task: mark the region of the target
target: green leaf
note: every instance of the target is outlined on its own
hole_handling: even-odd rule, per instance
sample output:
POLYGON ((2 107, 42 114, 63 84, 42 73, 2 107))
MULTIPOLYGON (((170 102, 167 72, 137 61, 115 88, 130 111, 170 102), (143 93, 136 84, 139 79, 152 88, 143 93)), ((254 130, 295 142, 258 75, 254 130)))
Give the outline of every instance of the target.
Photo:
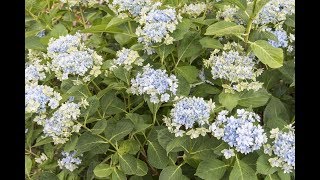
POLYGON ((174 48, 174 45, 170 44, 171 45, 166 45, 164 44, 156 48, 155 49, 160 58, 160 61, 163 62, 164 62, 164 61, 169 54, 173 52, 174 48))
POLYGON ((285 22, 284 22, 287 26, 295 28, 295 15, 291 16, 287 16, 285 22))
POLYGON ((282 66, 283 64, 283 50, 280 48, 276 48, 271 45, 266 41, 262 40, 258 40, 251 44, 250 48, 251 47, 254 53, 259 59, 261 62, 267 65, 271 68, 278 68, 282 66))
POLYGON ((98 164, 94 169, 93 171, 95 175, 96 176, 100 178, 108 177, 113 171, 113 170, 112 166, 111 168, 109 164, 98 164))
POLYGON ((182 174, 182 170, 181 170, 180 166, 169 166, 165 168, 161 171, 159 178, 159 180, 187 180, 188 178, 182 174))
POLYGON ((282 67, 278 69, 282 74, 284 76, 288 83, 293 83, 293 82, 295 78, 294 79, 295 71, 295 65, 294 60, 289 60, 291 61, 285 61, 283 66, 282 67))
POLYGON ((152 166, 156 168, 161 169, 165 168, 169 162, 169 158, 168 158, 165 150, 158 142, 154 141, 147 140, 148 142, 148 146, 147 153, 148 161, 152 166))
POLYGON ((178 41, 184 38, 184 37, 189 31, 190 26, 191 28, 191 21, 189 19, 185 18, 184 19, 183 17, 182 22, 181 22, 176 26, 176 30, 170 35, 177 41, 178 41))
POLYGON ((256 174, 255 176, 255 171, 248 165, 242 161, 240 160, 236 157, 236 160, 233 168, 230 174, 229 179, 232 180, 258 180, 256 174))
POLYGON ((144 132, 145 129, 149 128, 152 124, 151 125, 151 120, 150 116, 146 115, 141 115, 134 113, 128 113, 127 115, 126 113, 126 118, 130 119, 133 124, 134 124, 134 128, 133 132, 134 134, 140 132, 144 132))
POLYGON ((109 145, 108 147, 102 146, 100 145, 105 144, 107 144, 108 143, 101 138, 97 136, 92 134, 89 132, 84 132, 79 138, 78 142, 76 146, 77 152, 77 154, 81 154, 85 152, 89 151, 93 149, 97 149, 104 148, 108 149, 109 145))
POLYGON ((199 35, 198 33, 194 33, 191 32, 187 33, 183 39, 182 39, 177 48, 178 56, 178 60, 176 61, 179 61, 183 59, 197 55, 197 56, 200 55, 200 52, 202 48, 201 44, 199 42, 199 35))
POLYGON ((107 114, 110 115, 116 114, 122 112, 126 112, 125 109, 125 105, 121 99, 116 96, 115 91, 111 91, 102 96, 101 100, 100 98, 100 103, 102 111, 103 111, 103 115, 107 114))
POLYGON ((278 171, 277 175, 279 176, 281 180, 291 180, 290 174, 286 173, 285 173, 282 171, 278 171))
POLYGON ((167 144, 166 151, 168 155, 171 152, 176 152, 188 149, 186 147, 186 141, 190 140, 188 138, 190 137, 186 136, 182 136, 184 137, 176 137, 171 141, 167 144))
POLYGON ((256 165, 257 163, 257 173, 259 173, 265 175, 270 175, 277 171, 278 169, 279 168, 273 167, 272 168, 268 160, 269 159, 267 155, 263 154, 257 159, 256 165))
POLYGON ((123 32, 120 28, 112 26, 111 27, 107 27, 107 25, 105 24, 101 24, 103 25, 98 25, 90 27, 91 28, 84 29, 80 32, 85 33, 100 33, 104 32, 111 33, 121 33, 123 32))
POLYGON ((223 92, 219 94, 219 102, 230 111, 235 107, 237 106, 239 99, 239 95, 237 94, 225 93, 223 92))
POLYGON ((205 37, 199 40, 199 41, 203 48, 221 49, 223 48, 223 46, 220 42, 220 41, 213 38, 207 37, 205 37))
POLYGON ((205 97, 212 94, 217 94, 221 92, 221 90, 213 86, 206 83, 202 83, 204 84, 201 84, 193 88, 192 89, 192 93, 190 93, 194 96, 199 97, 205 97))
POLYGON ((261 10, 270 0, 257 0, 257 1, 255 8, 253 13, 252 11, 252 17, 255 17, 261 10))
POLYGON ((241 9, 244 10, 246 10, 247 4, 246 0, 226 0, 226 2, 228 2, 237 6, 241 9))
POLYGON ((236 23, 224 21, 220 21, 218 22, 213 24, 208 27, 205 34, 203 35, 213 35, 217 36, 232 35, 240 35, 244 33, 245 32, 245 28, 241 25, 237 25, 236 23))
POLYGON ((50 32, 49 35, 55 38, 59 38, 60 36, 64 36, 68 34, 68 30, 66 28, 63 24, 59 23, 60 24, 55 25, 50 32))
POLYGON ((121 171, 116 168, 114 168, 114 170, 112 174, 112 180, 127 180, 126 175, 121 171))
POLYGON ((73 134, 69 140, 64 146, 64 151, 69 152, 75 150, 75 148, 78 142, 78 136, 74 134, 73 134))
POLYGON ((107 126, 107 121, 104 119, 99 120, 97 123, 96 123, 92 129, 92 134, 99 134, 103 132, 107 126))
POLYGON ((176 67, 175 72, 176 70, 176 73, 184 77, 188 82, 189 83, 193 83, 198 81, 198 80, 197 76, 198 78, 199 70, 194 66, 179 66, 181 67, 176 67))
POLYGON ((124 82, 129 85, 130 83, 130 75, 128 71, 123 67, 118 67, 114 69, 113 72, 115 76, 124 82))
MULTIPOLYGON (((282 119, 283 120, 289 120, 289 116, 285 107, 283 103, 279 99, 275 97, 271 97, 271 99, 265 109, 263 114, 263 118, 264 122, 268 124, 269 121, 282 119)), ((281 128, 283 127, 278 127, 281 128)))
POLYGON ((158 131, 157 132, 158 135, 157 136, 158 141, 160 145, 164 148, 166 148, 168 143, 172 141, 175 137, 175 135, 174 134, 169 132, 167 128, 163 128, 165 129, 162 129, 158 131))
POLYGON ((25 49, 29 49, 42 50, 46 50, 46 46, 40 42, 40 38, 36 36, 33 36, 25 38, 25 49))
POLYGON ((59 180, 59 179, 54 173, 50 172, 45 172, 41 173, 41 174, 39 178, 39 180, 59 180))
POLYGON ((116 151, 121 155, 123 155, 128 153, 129 154, 135 155, 140 149, 139 142, 136 140, 132 139, 128 139, 128 140, 123 141, 119 143, 119 149, 116 151))
POLYGON ((188 152, 187 154, 186 152, 187 157, 189 157, 195 160, 203 160, 214 159, 217 157, 215 151, 220 145, 221 143, 218 141, 208 137, 209 136, 200 136, 199 138, 193 139, 188 140, 188 145, 186 148, 188 152))
POLYGON ((268 101, 270 97, 270 94, 263 88, 262 88, 257 91, 253 91, 253 90, 241 92, 239 95, 239 98, 238 103, 240 106, 249 107, 251 106, 253 108, 264 106, 268 101))
POLYGON ((190 86, 188 82, 183 76, 179 75, 177 75, 178 82, 178 86, 176 94, 178 95, 176 96, 188 96, 190 92, 190 86))
POLYGON ((137 159, 133 156, 128 154, 122 155, 119 154, 119 163, 121 168, 124 172, 125 174, 130 175, 136 174, 137 168, 138 162, 137 164, 137 159))
POLYGON ((206 180, 206 179, 210 180, 211 179, 217 179, 217 180, 222 178, 226 170, 229 165, 225 164, 224 162, 217 159, 212 159, 208 160, 205 160, 200 163, 198 167, 195 175, 201 178, 206 180))
POLYGON ((68 100, 70 96, 73 96, 75 101, 81 101, 82 98, 86 99, 87 98, 91 96, 91 93, 86 86, 86 85, 81 84, 83 85, 73 86, 62 96, 63 100, 61 101, 65 101, 68 100))
POLYGON ((112 18, 109 22, 106 27, 118 26, 119 25, 127 22, 130 21, 130 18, 126 17, 128 18, 124 18, 116 17, 117 16, 113 17, 112 18))
POLYGON ((276 174, 270 174, 266 176, 264 180, 282 180, 284 179, 280 179, 278 175, 276 174))
POLYGON ((133 124, 129 121, 131 120, 123 119, 119 121, 114 125, 116 126, 109 126, 109 124, 108 124, 106 129, 105 130, 105 135, 108 140, 114 142, 119 140, 123 138, 129 134, 133 129, 133 124))
POLYGON ((52 144, 48 143, 49 144, 46 144, 43 146, 44 150, 44 152, 49 159, 52 159, 54 155, 54 146, 52 144))
POLYGON ((146 175, 148 171, 148 167, 147 164, 139 159, 137 159, 137 168, 136 175, 140 176, 144 176, 146 175))
POLYGON ((26 155, 25 156, 25 174, 28 176, 30 176, 30 172, 32 167, 32 161, 30 157, 26 155))

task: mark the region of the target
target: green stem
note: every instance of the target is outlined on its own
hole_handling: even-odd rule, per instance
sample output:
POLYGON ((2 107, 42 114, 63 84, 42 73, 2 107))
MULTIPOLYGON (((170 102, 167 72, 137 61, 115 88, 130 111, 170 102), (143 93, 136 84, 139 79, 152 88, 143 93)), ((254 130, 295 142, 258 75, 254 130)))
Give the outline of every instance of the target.
POLYGON ((93 80, 91 81, 96 88, 100 91, 101 91, 100 87, 93 81, 95 80, 93 80))
POLYGON ((245 37, 244 39, 246 44, 248 41, 249 37, 252 26, 252 24, 256 14, 255 12, 255 8, 256 6, 257 0, 254 0, 252 13, 249 18, 245 32, 245 37))

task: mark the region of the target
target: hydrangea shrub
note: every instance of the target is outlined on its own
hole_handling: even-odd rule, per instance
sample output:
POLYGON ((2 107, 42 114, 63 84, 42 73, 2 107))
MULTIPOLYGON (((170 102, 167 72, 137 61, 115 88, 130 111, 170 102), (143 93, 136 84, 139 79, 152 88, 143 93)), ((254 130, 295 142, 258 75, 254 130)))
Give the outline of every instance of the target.
POLYGON ((291 0, 111 0, 26 0, 25 53, 25 179, 56 179, 86 179, 138 180, 147 179, 174 180, 200 179, 209 180, 228 179, 232 180, 289 179, 295 179, 295 2, 291 0))

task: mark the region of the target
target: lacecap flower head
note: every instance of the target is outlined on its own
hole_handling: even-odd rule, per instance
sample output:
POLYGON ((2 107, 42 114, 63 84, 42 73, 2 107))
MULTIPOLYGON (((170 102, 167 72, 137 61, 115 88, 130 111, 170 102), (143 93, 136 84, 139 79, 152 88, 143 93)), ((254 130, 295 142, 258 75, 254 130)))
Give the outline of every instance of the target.
MULTIPOLYGON (((78 168, 78 165, 80 165, 82 161, 79 157, 75 157, 75 156, 77 152, 76 151, 72 151, 70 152, 63 152, 61 153, 63 157, 63 158, 58 160, 58 164, 61 170, 62 169, 66 169, 72 172, 73 171, 78 168)), ((81 157, 82 155, 83 154, 79 155, 81 157)))
POLYGON ((205 66, 211 67, 212 79, 219 79, 217 78, 228 80, 231 84, 223 84, 223 87, 229 92, 233 92, 234 90, 239 92, 245 90, 251 90, 251 89, 256 91, 262 87, 262 83, 256 81, 256 77, 262 73, 263 69, 258 69, 254 66, 258 63, 254 58, 254 56, 250 56, 246 55, 244 51, 242 46, 234 42, 232 43, 228 43, 224 45, 224 50, 220 54, 218 49, 212 52, 209 59, 204 61, 205 66))
POLYGON ((44 53, 40 51, 29 49, 28 55, 28 59, 29 61, 25 63, 25 83, 38 83, 38 81, 44 80, 46 77, 46 72, 49 72, 48 63, 46 63, 47 55, 44 53))
POLYGON ((205 12, 208 7, 206 6, 208 5, 202 2, 200 3, 196 3, 194 4, 192 3, 188 5, 186 4, 184 5, 180 12, 182 13, 180 14, 186 14, 191 16, 195 18, 199 16, 204 12, 205 12))
POLYGON ((175 75, 168 75, 165 70, 158 69, 156 70, 150 67, 149 63, 148 65, 144 66, 143 69, 142 73, 140 72, 139 71, 136 77, 137 78, 131 79, 131 86, 129 90, 132 94, 143 95, 141 94, 146 94, 150 96, 150 102, 155 103, 164 102, 168 102, 171 96, 176 94, 177 89, 178 85, 178 81, 175 75))
POLYGON ((101 73, 100 69, 102 64, 102 57, 93 50, 85 46, 80 33, 76 33, 75 35, 71 35, 61 36, 57 39, 51 38, 48 45, 47 51, 49 57, 52 58, 51 68, 55 73, 59 80, 63 80, 68 79, 69 74, 70 75, 85 76, 84 81, 89 81, 91 76, 96 77, 101 73))
POLYGON ((283 169, 285 173, 288 173, 293 172, 291 171, 295 169, 295 133, 294 129, 292 125, 288 125, 282 130, 277 129, 279 128, 272 129, 270 133, 271 133, 270 138, 274 140, 273 141, 271 146, 269 145, 270 150, 268 152, 265 147, 265 153, 273 157, 269 159, 269 161, 272 167, 279 167, 283 169))
POLYGON ((51 87, 44 85, 38 85, 34 83, 30 83, 25 85, 25 112, 28 113, 34 113, 41 114, 46 112, 47 106, 47 105, 52 109, 56 109, 59 105, 59 101, 62 99, 61 94, 55 91, 51 87))
POLYGON ((260 120, 260 116, 252 112, 247 111, 243 109, 237 109, 237 112, 235 116, 226 116, 229 112, 225 110, 221 111, 218 115, 215 121, 209 128, 211 131, 213 136, 226 142, 231 147, 235 148, 235 150, 242 153, 247 154, 256 150, 260 149, 261 146, 267 142, 267 138, 266 134, 262 128, 258 123, 260 120))
POLYGON ((136 17, 140 15, 143 9, 148 8, 152 5, 152 1, 150 0, 113 0, 112 3, 109 4, 109 7, 112 9, 118 14, 126 12, 128 12, 134 17, 136 17))
POLYGON ((173 103, 174 108, 170 111, 170 117, 164 117, 163 120, 168 128, 169 132, 173 133, 177 136, 190 135, 191 138, 197 138, 200 134, 204 137, 208 131, 209 133, 208 126, 208 121, 210 117, 210 113, 214 110, 216 104, 211 101, 206 102, 203 98, 197 97, 181 97, 176 99, 174 105, 173 103))
POLYGON ((139 55, 137 51, 132 50, 130 49, 124 48, 121 50, 117 51, 115 60, 114 58, 113 60, 113 64, 110 68, 111 70, 120 66, 123 66, 127 71, 131 70, 133 65, 142 66, 142 63, 145 61, 139 55))
POLYGON ((79 132, 81 125, 77 124, 76 123, 75 121, 79 118, 80 114, 80 105, 72 102, 67 102, 63 104, 53 113, 52 117, 45 120, 43 125, 44 127, 43 131, 45 135, 45 137, 51 137, 53 140, 54 144, 62 144, 66 143, 69 139, 73 132, 79 132))

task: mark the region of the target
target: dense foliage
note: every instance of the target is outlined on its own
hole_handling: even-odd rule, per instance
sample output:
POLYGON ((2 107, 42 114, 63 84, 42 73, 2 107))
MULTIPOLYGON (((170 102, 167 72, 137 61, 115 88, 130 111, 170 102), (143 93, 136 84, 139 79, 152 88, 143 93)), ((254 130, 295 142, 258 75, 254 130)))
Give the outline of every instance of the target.
POLYGON ((55 180, 88 179, 138 180, 157 179, 164 180, 209 179, 251 180, 258 179, 295 179, 295 173, 295 41, 295 4, 294 0, 87 0, 26 0, 25 12, 25 179, 55 180))

